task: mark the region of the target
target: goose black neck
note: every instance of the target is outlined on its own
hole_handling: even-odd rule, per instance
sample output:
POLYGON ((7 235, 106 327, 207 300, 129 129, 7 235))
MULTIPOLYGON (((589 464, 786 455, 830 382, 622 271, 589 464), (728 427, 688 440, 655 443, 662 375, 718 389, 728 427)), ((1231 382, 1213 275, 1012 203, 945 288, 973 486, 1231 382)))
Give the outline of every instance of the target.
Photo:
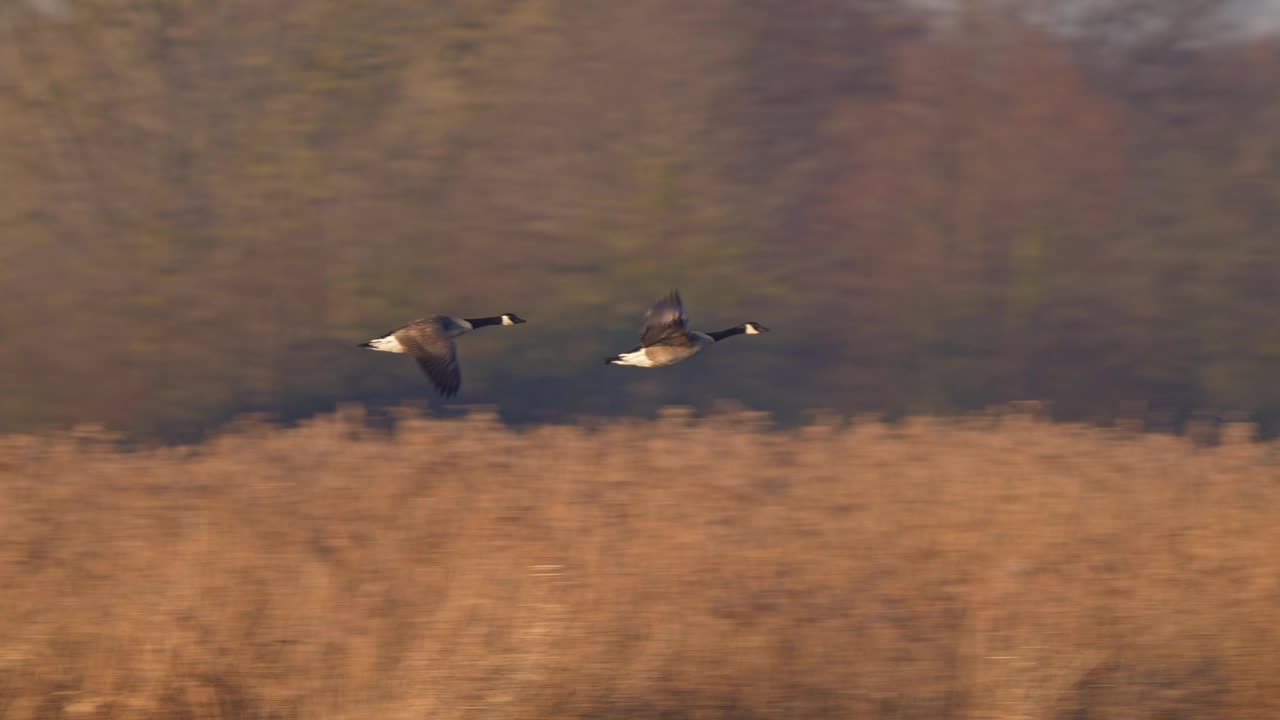
POLYGON ((736 335, 742 334, 746 332, 746 325, 741 325, 718 331, 706 333, 715 341, 718 342, 726 338, 736 335))
POLYGON ((470 318, 463 318, 474 328, 496 325, 500 325, 504 322, 502 316, 491 316, 493 317, 470 318))

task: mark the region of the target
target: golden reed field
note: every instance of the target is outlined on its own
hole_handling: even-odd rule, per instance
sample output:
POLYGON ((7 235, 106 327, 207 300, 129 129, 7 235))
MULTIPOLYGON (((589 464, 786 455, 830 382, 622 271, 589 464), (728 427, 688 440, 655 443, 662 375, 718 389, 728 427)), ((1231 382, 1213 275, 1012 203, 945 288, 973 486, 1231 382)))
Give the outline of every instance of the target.
POLYGON ((702 418, 671 408, 659 419, 508 430, 487 410, 449 421, 402 411, 393 432, 367 424, 361 410, 348 408, 290 430, 247 421, 198 446, 128 451, 96 432, 0 438, 0 718, 329 719, 805 719, 812 718, 1109 720, 1280 718, 1280 446, 1252 441, 1248 426, 1230 426, 1211 448, 1182 438, 1054 424, 1024 414, 846 424, 822 419, 797 430, 775 431, 764 416, 738 412, 702 418))

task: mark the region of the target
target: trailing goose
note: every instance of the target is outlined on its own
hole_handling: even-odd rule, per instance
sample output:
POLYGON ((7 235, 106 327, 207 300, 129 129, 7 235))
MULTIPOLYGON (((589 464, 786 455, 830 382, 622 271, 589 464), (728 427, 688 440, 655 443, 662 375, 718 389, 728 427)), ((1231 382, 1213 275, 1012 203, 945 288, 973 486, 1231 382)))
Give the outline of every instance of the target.
POLYGON ((719 331, 707 333, 687 329, 688 319, 678 292, 674 290, 670 295, 658 301, 646 312, 641 328, 641 344, 628 352, 604 358, 606 363, 642 367, 660 367, 675 364, 685 360, 712 344, 736 335, 756 335, 770 330, 756 322, 749 322, 719 331))
POLYGON ((527 322, 512 312, 497 316, 467 319, 444 315, 433 315, 415 320, 395 330, 360 345, 378 351, 409 354, 415 359, 426 376, 444 397, 453 397, 461 387, 461 375, 457 361, 455 344, 452 339, 480 327, 495 325, 510 326, 527 322))

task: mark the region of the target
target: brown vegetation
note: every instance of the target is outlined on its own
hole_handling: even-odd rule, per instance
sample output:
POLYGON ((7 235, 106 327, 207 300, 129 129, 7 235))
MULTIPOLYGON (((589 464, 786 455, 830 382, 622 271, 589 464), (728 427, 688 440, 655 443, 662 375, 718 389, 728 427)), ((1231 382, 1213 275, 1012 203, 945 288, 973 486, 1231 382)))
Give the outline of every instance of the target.
POLYGON ((1275 242, 1280 169, 1280 43, 1274 36, 1210 43, 1201 24, 1229 0, 1045 0, 956 2, 795 0, 367 0, 74 0, 63 13, 36 12, 20 1, 0 5, 0 432, 29 432, 94 421, 144 436, 189 439, 242 411, 269 409, 295 418, 348 401, 394 404, 424 389, 415 369, 355 351, 353 345, 419 314, 522 312, 528 332, 467 338, 463 398, 499 404, 507 420, 648 412, 677 400, 704 409, 725 396, 790 419, 819 404, 843 412, 954 412, 1027 397, 1050 399, 1063 418, 1104 419, 1142 402, 1179 415, 1202 406, 1246 411, 1280 431, 1280 243, 1275 242), (644 305, 679 284, 700 327, 756 320, 787 332, 742 350, 702 358, 655 383, 651 374, 601 372, 598 357, 630 347, 644 305), (1041 19, 1058 13, 1081 27, 1069 34, 1041 19), (945 22, 922 7, 965 7, 945 22))
POLYGON ((483 411, 452 421, 402 414, 393 433, 369 427, 355 409, 286 430, 248 423, 198 446, 127 452, 93 433, 0 440, 0 714, 4 718, 668 718, 1104 719, 1271 718, 1280 710, 1280 474, 1280 449, 1232 425, 1212 449, 1178 438, 1048 424, 1022 416, 841 425, 823 421, 789 432, 767 431, 761 415, 737 413, 695 419, 674 408, 658 419, 509 431, 483 411))

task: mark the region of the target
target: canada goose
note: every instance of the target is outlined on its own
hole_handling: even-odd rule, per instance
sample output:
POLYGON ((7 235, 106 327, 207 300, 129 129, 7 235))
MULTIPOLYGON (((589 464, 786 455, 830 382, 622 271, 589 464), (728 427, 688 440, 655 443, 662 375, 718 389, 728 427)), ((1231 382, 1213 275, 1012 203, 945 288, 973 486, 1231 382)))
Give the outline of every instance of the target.
POLYGON ((453 397, 461 387, 460 369, 457 363, 456 350, 453 338, 481 327, 496 325, 510 326, 527 322, 512 312, 497 316, 465 319, 446 315, 433 315, 415 320, 382 336, 359 345, 379 351, 410 354, 417 362, 425 374, 444 397, 453 397))
POLYGON ((736 335, 744 334, 751 335, 768 332, 768 328, 754 322, 750 322, 719 331, 706 333, 687 330, 688 319, 678 292, 674 290, 669 296, 658 301, 646 312, 641 328, 641 344, 625 353, 604 358, 606 363, 642 367, 660 367, 675 364, 687 359, 711 344, 736 335))

